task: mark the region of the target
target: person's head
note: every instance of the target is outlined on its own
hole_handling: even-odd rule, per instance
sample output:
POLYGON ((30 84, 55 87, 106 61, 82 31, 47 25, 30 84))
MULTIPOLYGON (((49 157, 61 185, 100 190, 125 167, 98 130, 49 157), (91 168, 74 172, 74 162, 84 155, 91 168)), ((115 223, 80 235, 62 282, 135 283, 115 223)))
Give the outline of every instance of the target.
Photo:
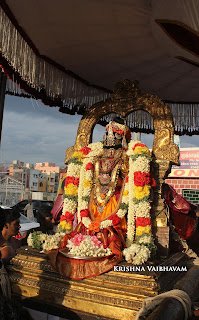
POLYGON ((117 117, 115 117, 112 122, 111 120, 107 126, 106 125, 106 130, 107 130, 104 136, 104 148, 107 149, 113 148, 116 149, 122 148, 127 149, 127 144, 130 140, 131 138, 131 134, 130 130, 126 125, 124 119, 117 117))
POLYGON ((38 212, 38 222, 40 223, 41 227, 44 226, 45 226, 46 230, 52 230, 55 222, 53 218, 53 216, 51 212, 52 208, 51 206, 47 206, 43 205, 44 206, 41 206, 38 212))
POLYGON ((3 230, 5 232, 11 236, 14 236, 18 234, 21 226, 20 225, 20 215, 18 211, 14 209, 6 209, 5 211, 4 209, 5 215, 5 222, 3 230))
POLYGON ((0 234, 1 232, 2 231, 5 224, 5 209, 4 209, 0 207, 0 234))
POLYGON ((30 204, 32 204, 32 199, 29 199, 28 202, 30 204))

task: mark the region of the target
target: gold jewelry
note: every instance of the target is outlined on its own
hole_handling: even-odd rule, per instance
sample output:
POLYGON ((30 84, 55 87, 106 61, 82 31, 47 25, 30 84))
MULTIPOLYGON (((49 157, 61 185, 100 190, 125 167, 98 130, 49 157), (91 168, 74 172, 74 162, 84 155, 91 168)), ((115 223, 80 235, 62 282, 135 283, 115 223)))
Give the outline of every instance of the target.
POLYGON ((119 171, 121 166, 122 160, 120 159, 119 158, 118 162, 112 170, 111 173, 111 180, 108 184, 107 189, 108 187, 108 191, 104 199, 102 199, 101 194, 101 187, 99 179, 100 164, 100 160, 96 161, 95 164, 95 176, 94 191, 95 195, 94 197, 96 205, 105 206, 113 195, 114 194, 118 179, 119 171))

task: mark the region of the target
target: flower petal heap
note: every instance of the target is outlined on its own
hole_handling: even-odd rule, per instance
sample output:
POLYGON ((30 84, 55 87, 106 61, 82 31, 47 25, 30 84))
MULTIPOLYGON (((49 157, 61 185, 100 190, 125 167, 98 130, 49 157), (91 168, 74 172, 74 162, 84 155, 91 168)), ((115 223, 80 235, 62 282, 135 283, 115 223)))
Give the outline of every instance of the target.
POLYGON ((104 248, 104 247, 101 241, 95 236, 84 235, 80 234, 76 234, 73 238, 69 239, 67 245, 65 246, 69 249, 69 253, 75 256, 88 257, 103 257, 111 255, 112 251, 108 248, 104 248))

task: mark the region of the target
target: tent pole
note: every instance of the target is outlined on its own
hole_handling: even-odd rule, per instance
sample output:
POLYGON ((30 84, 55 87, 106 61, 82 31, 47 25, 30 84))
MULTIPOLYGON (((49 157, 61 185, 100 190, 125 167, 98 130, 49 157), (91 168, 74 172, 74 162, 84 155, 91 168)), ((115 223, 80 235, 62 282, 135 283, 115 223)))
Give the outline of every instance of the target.
POLYGON ((5 73, 4 74, 0 68, 0 146, 1 144, 1 138, 2 128, 3 120, 4 104, 6 88, 7 77, 5 73))

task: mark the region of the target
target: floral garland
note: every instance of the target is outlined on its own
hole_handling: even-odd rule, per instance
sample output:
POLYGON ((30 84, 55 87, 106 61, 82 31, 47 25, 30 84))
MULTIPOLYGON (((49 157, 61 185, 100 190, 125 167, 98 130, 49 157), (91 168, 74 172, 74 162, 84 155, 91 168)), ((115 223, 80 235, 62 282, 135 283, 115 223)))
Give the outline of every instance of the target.
POLYGON ((139 141, 130 141, 127 153, 129 157, 129 183, 132 188, 130 188, 129 201, 128 221, 127 230, 127 241, 126 239, 127 248, 123 250, 123 254, 128 262, 132 262, 134 264, 142 264, 148 260, 155 249, 155 247, 152 235, 152 226, 150 214, 151 207, 150 202, 150 192, 151 186, 155 186, 155 180, 151 176, 150 171, 150 167, 151 157, 149 149, 143 144, 139 141))
POLYGON ((80 170, 83 163, 83 160, 88 153, 89 153, 91 149, 87 147, 86 147, 79 150, 81 151, 74 152, 72 158, 69 160, 68 165, 67 176, 65 180, 65 185, 64 190, 65 192, 63 196, 64 200, 62 215, 60 219, 60 223, 58 227, 58 232, 62 232, 69 233, 73 230, 73 225, 74 215, 77 209, 78 197, 78 190, 79 184, 80 170))
POLYGON ((27 245, 35 249, 44 251, 45 252, 50 251, 48 250, 59 248, 62 242, 65 235, 65 233, 56 233, 55 235, 51 235, 45 234, 40 231, 35 231, 37 232, 30 233, 27 239, 27 245))
POLYGON ((91 144, 74 153, 72 158, 69 163, 67 175, 65 182, 65 190, 63 211, 63 215, 61 216, 59 229, 67 232, 71 232, 75 213, 77 209, 78 202, 78 222, 82 221, 85 227, 92 231, 97 232, 101 229, 107 228, 111 226, 117 225, 126 214, 128 209, 127 236, 127 247, 123 252, 126 259, 134 264, 140 264, 148 260, 155 248, 152 235, 150 212, 151 208, 150 203, 150 191, 151 185, 154 186, 154 180, 151 179, 150 170, 150 164, 151 158, 149 149, 139 141, 130 141, 127 153, 129 157, 129 174, 126 178, 123 191, 121 203, 118 211, 103 221, 92 221, 90 217, 90 213, 88 209, 93 181, 95 158, 103 153, 103 143, 101 142, 91 144))
POLYGON ((112 251, 108 248, 104 248, 104 247, 101 241, 95 236, 84 235, 80 234, 76 234, 73 238, 69 239, 67 245, 65 246, 69 249, 69 253, 75 256, 79 256, 86 257, 86 256, 91 257, 102 257, 111 255, 112 251))

